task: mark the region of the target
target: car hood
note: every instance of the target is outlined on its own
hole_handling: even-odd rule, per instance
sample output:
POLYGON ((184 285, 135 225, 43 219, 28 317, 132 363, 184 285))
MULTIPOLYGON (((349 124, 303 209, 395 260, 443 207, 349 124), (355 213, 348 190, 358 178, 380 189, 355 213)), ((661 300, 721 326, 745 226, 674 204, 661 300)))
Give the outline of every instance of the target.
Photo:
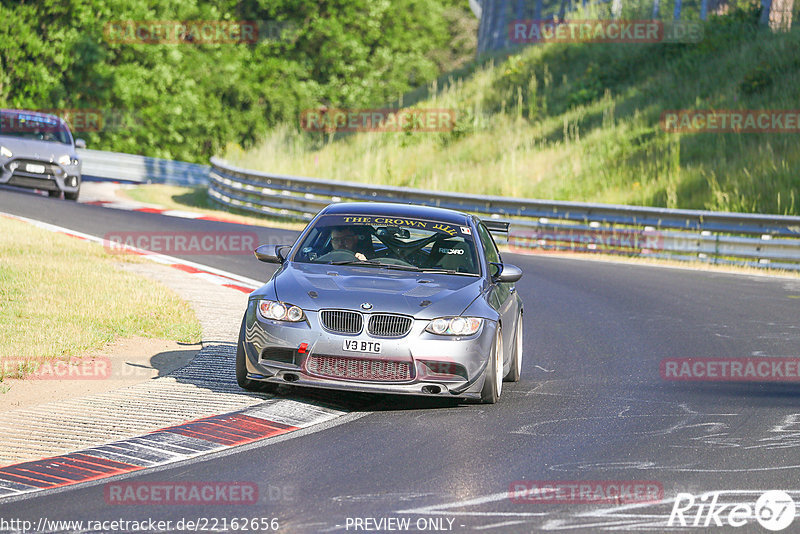
POLYGON ((274 277, 276 296, 282 301, 297 305, 307 310, 334 308, 359 310, 364 302, 372 305, 371 312, 389 312, 409 315, 424 319, 448 315, 459 315, 481 294, 482 278, 469 276, 411 272, 370 267, 319 265, 292 262, 274 277))
POLYGON ((67 145, 62 143, 19 138, 0 135, 0 145, 6 147, 13 153, 15 158, 23 158, 27 157, 31 158, 48 160, 54 163, 60 157, 65 155, 74 156, 75 153, 71 145, 67 145))

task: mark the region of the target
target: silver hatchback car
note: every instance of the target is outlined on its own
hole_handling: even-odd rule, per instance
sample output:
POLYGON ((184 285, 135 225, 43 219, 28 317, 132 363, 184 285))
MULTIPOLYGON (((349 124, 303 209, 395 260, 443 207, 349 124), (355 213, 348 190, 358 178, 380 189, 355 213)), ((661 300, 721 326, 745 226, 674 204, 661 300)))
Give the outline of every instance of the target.
POLYGON ((85 141, 81 139, 74 139, 66 122, 57 116, 32 111, 0 109, 0 184, 43 190, 47 191, 50 197, 58 197, 63 192, 67 200, 78 200, 81 181, 81 163, 75 148, 85 148, 85 141))

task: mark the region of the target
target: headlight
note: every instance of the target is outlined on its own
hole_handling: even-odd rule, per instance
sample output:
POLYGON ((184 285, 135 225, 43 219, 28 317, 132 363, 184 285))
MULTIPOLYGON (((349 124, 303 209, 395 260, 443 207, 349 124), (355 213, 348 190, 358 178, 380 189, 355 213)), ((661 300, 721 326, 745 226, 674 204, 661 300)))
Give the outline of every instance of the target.
POLYGON ((13 157, 13 153, 7 148, 3 146, 0 146, 0 156, 6 157, 9 158, 13 157))
POLYGON ((79 160, 71 158, 69 155, 63 155, 56 161, 61 165, 67 166, 70 165, 77 165, 79 160))
POLYGON ((462 317, 444 317, 435 319, 430 322, 426 328, 426 331, 438 335, 467 336, 472 335, 479 331, 484 319, 472 317, 462 317))
POLYGON ((304 320, 305 316, 303 310, 296 306, 283 302, 267 300, 260 300, 258 304, 258 311, 262 318, 273 320, 293 322, 299 322, 304 320))

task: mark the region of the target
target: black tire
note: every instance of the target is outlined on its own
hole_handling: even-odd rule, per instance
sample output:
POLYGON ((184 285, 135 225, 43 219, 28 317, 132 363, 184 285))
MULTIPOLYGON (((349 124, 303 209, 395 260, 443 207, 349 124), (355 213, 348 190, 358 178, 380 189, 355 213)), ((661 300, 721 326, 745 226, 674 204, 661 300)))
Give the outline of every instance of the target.
POLYGON ((244 349, 245 319, 243 318, 242 324, 240 330, 237 346, 235 368, 236 377, 238 385, 245 390, 263 392, 274 393, 278 388, 278 384, 266 383, 253 380, 247 378, 246 357, 244 349))
POLYGON ((79 196, 80 190, 77 191, 73 193, 69 192, 64 192, 64 198, 67 200, 73 201, 77 201, 79 196))
POLYGON ((513 355, 507 375, 504 377, 504 381, 509 382, 518 382, 520 378, 522 362, 523 348, 523 316, 521 313, 518 319, 514 345, 513 349, 514 351, 513 355))
POLYGON ((500 396, 502 391, 502 368, 503 358, 502 335, 500 326, 498 326, 495 340, 485 374, 485 378, 483 387, 481 391, 481 403, 486 404, 492 404, 496 403, 500 396))
POLYGON ((51 198, 60 198, 61 194, 61 191, 54 191, 50 190, 49 192, 48 190, 48 196, 51 198))

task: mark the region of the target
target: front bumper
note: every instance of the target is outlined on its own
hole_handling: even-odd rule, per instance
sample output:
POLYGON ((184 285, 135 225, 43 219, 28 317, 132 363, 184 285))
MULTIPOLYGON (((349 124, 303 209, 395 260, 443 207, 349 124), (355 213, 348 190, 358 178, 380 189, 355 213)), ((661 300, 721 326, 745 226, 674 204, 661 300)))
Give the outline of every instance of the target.
POLYGON ((325 330, 320 323, 318 312, 305 311, 306 321, 293 323, 265 320, 256 311, 256 300, 249 303, 245 319, 244 348, 248 378, 252 380, 358 392, 383 393, 478 399, 483 385, 485 371, 495 337, 496 323, 486 320, 477 334, 467 337, 438 336, 424 331, 429 320, 414 320, 410 332, 401 338, 387 338, 371 336, 365 331, 357 335, 336 334, 325 330), (381 343, 381 354, 345 351, 343 346, 346 339, 381 343), (374 369, 382 370, 381 379, 353 376, 353 370, 374 369), (396 376, 385 373, 386 369, 405 369, 396 376), (330 364, 321 372, 319 362, 323 359, 330 364))
POLYGON ((79 192, 81 179, 80 165, 74 165, 64 166, 48 160, 25 157, 13 157, 6 160, 0 160, 0 184, 50 191, 61 191, 71 193, 79 192))

